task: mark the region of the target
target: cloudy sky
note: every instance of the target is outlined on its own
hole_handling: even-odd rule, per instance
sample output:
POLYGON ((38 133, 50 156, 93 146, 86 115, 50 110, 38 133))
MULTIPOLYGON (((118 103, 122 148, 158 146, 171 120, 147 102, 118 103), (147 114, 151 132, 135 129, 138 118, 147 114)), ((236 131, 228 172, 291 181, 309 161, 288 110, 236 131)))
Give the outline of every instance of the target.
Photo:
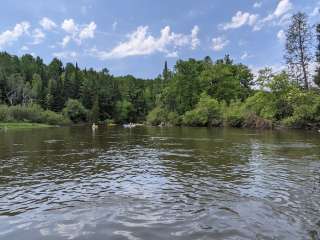
POLYGON ((106 67, 115 75, 132 74, 138 77, 154 77, 160 73, 165 59, 171 68, 177 59, 202 58, 208 55, 213 59, 223 57, 227 52, 238 62, 244 63, 255 69, 268 65, 277 69, 283 65, 283 54, 284 32, 291 14, 299 10, 309 13, 311 25, 320 21, 320 0, 236 0, 163 0, 159 1, 147 0, 110 0, 106 1, 90 0, 70 0, 66 1, 58 0, 51 1, 35 0, 24 1, 12 0, 5 0, 1 2, 0 31, 0 50, 19 55, 29 53, 42 57, 47 63, 54 57, 58 57, 64 62, 78 62, 79 66, 83 67, 99 69, 106 67))

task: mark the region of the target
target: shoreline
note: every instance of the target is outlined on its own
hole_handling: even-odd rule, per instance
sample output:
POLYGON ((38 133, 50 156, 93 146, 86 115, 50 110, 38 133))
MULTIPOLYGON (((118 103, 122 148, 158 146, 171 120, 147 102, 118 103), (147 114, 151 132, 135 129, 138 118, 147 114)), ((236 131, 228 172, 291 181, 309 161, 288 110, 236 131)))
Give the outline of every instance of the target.
POLYGON ((15 129, 32 129, 45 128, 56 127, 53 125, 51 125, 39 123, 34 123, 16 122, 9 123, 7 122, 0 122, 0 130, 15 129))
MULTIPOLYGON (((297 130, 310 132, 316 132, 320 133, 320 129, 315 127, 313 128, 301 128, 289 127, 281 125, 276 125, 271 128, 260 128, 244 127, 240 127, 224 126, 226 125, 212 127, 204 126, 193 126, 181 125, 177 126, 169 124, 161 125, 155 125, 144 123, 140 123, 136 125, 138 126, 136 127, 141 126, 159 128, 171 128, 175 127, 179 128, 183 127, 190 128, 206 128, 211 129, 218 128, 223 129, 221 128, 242 129, 255 130, 264 131, 277 130, 275 131, 288 130, 297 130)), ((30 129, 49 128, 56 127, 60 125, 52 125, 40 123, 15 122, 0 122, 0 132, 1 130, 24 129, 30 129)), ((91 123, 76 123, 78 124, 74 124, 62 125, 65 126, 73 127, 80 126, 86 126, 87 124, 89 127, 91 123)), ((98 123, 99 126, 112 127, 119 126, 123 126, 120 124, 104 124, 98 123)))

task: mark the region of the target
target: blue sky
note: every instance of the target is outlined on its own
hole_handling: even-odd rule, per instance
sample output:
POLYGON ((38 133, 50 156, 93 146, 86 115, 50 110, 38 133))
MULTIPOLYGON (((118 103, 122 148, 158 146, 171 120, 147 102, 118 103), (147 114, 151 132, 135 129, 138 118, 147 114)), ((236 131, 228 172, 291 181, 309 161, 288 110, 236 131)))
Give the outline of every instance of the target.
POLYGON ((57 0, 52 1, 34 0, 25 1, 11 0, 5 0, 0 2, 2 9, 0 19, 0 50, 19 55, 27 53, 42 57, 47 63, 54 57, 58 57, 64 62, 77 62, 82 67, 100 69, 106 67, 115 75, 132 74, 137 77, 152 78, 161 73, 165 59, 171 68, 178 59, 196 58, 201 59, 208 55, 213 59, 222 58, 227 52, 237 62, 241 62, 250 66, 254 70, 264 66, 272 66, 276 70, 283 66, 283 58, 284 32, 291 14, 299 10, 309 13, 311 25, 320 21, 320 0, 200 0, 196 1, 192 0, 115 0, 101 1, 95 0, 71 0, 67 1, 57 0))

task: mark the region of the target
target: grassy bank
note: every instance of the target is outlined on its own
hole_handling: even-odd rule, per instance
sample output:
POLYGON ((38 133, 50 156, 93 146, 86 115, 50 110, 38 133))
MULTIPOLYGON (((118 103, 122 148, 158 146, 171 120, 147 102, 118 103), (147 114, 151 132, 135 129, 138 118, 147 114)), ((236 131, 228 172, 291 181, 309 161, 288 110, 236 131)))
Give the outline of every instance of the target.
POLYGON ((51 125, 36 123, 0 123, 0 129, 26 129, 41 128, 54 127, 51 125))
POLYGON ((39 105, 33 104, 28 105, 23 105, 25 106, 20 105, 10 106, 4 105, 0 105, 0 122, 7 124, 8 123, 15 125, 24 125, 26 126, 34 123, 34 125, 66 125, 71 123, 70 119, 66 116, 60 113, 52 112, 54 111, 46 110, 42 109, 39 105))

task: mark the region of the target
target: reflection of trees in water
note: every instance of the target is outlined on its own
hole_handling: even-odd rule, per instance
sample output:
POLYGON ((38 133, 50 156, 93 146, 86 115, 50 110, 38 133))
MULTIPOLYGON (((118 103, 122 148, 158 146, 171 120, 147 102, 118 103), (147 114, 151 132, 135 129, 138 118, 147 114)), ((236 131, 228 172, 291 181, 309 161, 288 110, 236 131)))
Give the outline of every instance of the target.
MULTIPOLYGON (((311 134, 302 134, 294 132, 262 132, 246 130, 228 129, 182 128, 138 128, 129 129, 100 127, 93 135, 90 127, 42 129, 31 131, 10 131, 0 135, 0 157, 3 168, 0 179, 0 184, 7 186, 24 186, 23 191, 32 190, 32 186, 42 181, 51 187, 52 193, 43 192, 43 195, 48 195, 61 201, 65 199, 85 197, 91 193, 95 197, 103 196, 102 191, 108 191, 112 194, 121 192, 125 195, 150 198, 155 203, 169 203, 169 207, 187 210, 196 210, 199 205, 222 203, 229 199, 233 201, 243 195, 263 198, 287 213, 307 218, 313 217, 312 222, 320 221, 316 216, 319 206, 320 191, 315 191, 314 187, 319 187, 319 170, 316 165, 320 155, 319 140, 311 134), (63 194, 64 186, 69 187, 64 199, 59 193, 63 194), (314 211, 301 214, 300 209, 314 211), (287 210, 289 205, 294 207, 287 210)), ((37 189, 32 197, 37 197, 37 189)))
POLYGON ((241 182, 241 179, 247 178, 248 174, 245 170, 245 166, 248 162, 252 150, 247 146, 248 140, 237 134, 230 134, 229 130, 221 129, 191 128, 173 128, 159 129, 151 128, 148 135, 156 137, 153 141, 155 146, 159 149, 161 159, 163 160, 164 164, 177 178, 192 184, 193 180, 197 181, 203 179, 215 181, 223 181, 232 183, 241 182), (190 179, 189 181, 185 179, 190 179))
MULTIPOLYGON (((7 178, 0 178, 7 183, 11 181, 18 181, 25 178, 43 179, 62 180, 66 178, 77 178, 81 173, 85 176, 88 174, 94 174, 100 171, 108 171, 110 167, 106 164, 93 164, 92 161, 97 158, 102 150, 108 148, 108 142, 102 140, 103 135, 96 134, 94 137, 90 128, 85 126, 74 128, 57 128, 30 130, 9 131, 5 134, 1 136, 1 141, 5 144, 1 146, 0 157, 3 166, 2 170, 3 174, 7 178)), ((26 183, 21 182, 22 185, 26 183)))

